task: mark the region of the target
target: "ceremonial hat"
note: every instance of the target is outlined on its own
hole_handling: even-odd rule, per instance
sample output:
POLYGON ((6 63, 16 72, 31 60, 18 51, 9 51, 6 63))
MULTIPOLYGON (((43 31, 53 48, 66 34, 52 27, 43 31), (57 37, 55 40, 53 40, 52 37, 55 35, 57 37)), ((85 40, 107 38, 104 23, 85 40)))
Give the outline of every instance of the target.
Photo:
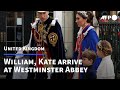
POLYGON ((36 11, 39 12, 47 12, 45 11, 36 11))

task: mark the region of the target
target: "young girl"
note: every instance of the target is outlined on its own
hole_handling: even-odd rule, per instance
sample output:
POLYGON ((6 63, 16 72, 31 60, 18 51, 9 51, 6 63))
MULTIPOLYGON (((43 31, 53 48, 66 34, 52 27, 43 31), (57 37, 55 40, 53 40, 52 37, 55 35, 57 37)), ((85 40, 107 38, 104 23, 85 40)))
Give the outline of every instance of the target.
POLYGON ((108 41, 104 40, 103 41, 99 41, 97 45, 97 55, 102 58, 102 60, 97 70, 97 79, 115 79, 115 76, 113 63, 111 59, 112 49, 111 45, 108 41))

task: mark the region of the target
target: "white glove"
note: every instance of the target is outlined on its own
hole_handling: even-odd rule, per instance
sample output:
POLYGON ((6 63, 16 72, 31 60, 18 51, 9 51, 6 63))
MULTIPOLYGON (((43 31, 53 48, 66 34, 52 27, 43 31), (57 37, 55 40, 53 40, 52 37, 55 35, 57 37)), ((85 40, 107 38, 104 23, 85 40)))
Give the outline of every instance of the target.
POLYGON ((36 18, 34 23, 31 23, 31 27, 35 29, 37 24, 40 19, 38 18, 36 18))

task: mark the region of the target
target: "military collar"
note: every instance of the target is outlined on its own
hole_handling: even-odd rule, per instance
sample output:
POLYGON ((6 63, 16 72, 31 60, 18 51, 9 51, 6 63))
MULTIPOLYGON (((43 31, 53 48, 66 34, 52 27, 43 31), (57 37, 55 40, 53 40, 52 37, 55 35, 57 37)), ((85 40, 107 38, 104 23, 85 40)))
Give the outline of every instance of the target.
POLYGON ((52 21, 53 20, 49 17, 44 23, 45 24, 50 24, 52 21))

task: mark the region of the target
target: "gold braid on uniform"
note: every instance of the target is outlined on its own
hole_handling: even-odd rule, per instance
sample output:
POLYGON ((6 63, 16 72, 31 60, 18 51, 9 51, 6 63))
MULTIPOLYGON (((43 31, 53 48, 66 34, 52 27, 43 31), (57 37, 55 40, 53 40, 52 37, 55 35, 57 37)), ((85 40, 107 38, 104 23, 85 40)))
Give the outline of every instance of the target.
MULTIPOLYGON (((47 29, 47 32, 45 29, 46 25, 42 24, 38 24, 38 32, 37 32, 39 37, 37 39, 36 34, 37 33, 34 33, 35 39, 37 43, 37 46, 39 46, 39 45, 44 47, 44 42, 45 44, 43 37, 47 37, 48 34, 51 27, 51 23, 47 29), (44 35, 46 36, 43 36, 44 35)), ((43 60, 48 60, 48 58, 46 50, 42 51, 42 54, 46 55, 45 56, 44 55, 43 60)), ((51 67, 53 65, 43 65, 46 67, 51 67)), ((35 32, 36 32, 36 31, 35 30, 35 32)))

